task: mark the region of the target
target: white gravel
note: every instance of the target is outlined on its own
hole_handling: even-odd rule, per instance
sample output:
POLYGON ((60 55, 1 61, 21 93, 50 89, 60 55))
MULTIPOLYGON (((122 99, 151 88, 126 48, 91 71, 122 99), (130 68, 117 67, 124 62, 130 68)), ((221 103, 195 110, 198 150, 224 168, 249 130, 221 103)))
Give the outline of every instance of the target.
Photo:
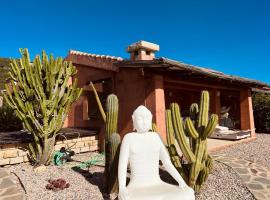
POLYGON ((240 177, 229 167, 228 166, 218 162, 214 162, 214 167, 212 172, 209 176, 206 183, 201 190, 199 194, 196 195, 196 199, 199 200, 256 200, 246 187, 244 185, 241 181, 240 177))
MULTIPOLYGON (((33 172, 33 167, 26 163, 7 167, 10 171, 16 173, 20 178, 27 192, 26 196, 28 200, 85 200, 96 200, 109 199, 109 197, 102 193, 102 176, 104 168, 97 166, 93 166, 88 170, 78 172, 73 170, 72 167, 78 165, 83 161, 87 161, 92 153, 86 153, 73 156, 78 162, 71 162, 59 167, 55 166, 48 166, 46 171, 38 173, 33 172), (55 192, 45 189, 49 179, 56 179, 59 178, 64 178, 70 185, 70 187, 61 191, 55 192)), ((196 194, 196 200, 255 200, 253 196, 243 184, 239 176, 229 167, 219 162, 214 162, 214 168, 206 183, 199 194, 196 194)), ((270 166, 270 156, 268 151, 270 144, 270 135, 260 134, 256 141, 246 144, 240 144, 224 150, 221 153, 227 154, 262 163, 267 166, 270 166)), ((174 182, 168 173, 161 170, 162 179, 172 183, 174 182)))
POLYGON ((246 143, 238 144, 230 147, 216 153, 221 154, 219 153, 224 154, 233 157, 238 157, 242 159, 244 159, 255 162, 260 163, 266 167, 270 167, 270 150, 269 152, 270 146, 270 134, 266 134, 258 133, 257 135, 257 139, 254 141, 246 143))

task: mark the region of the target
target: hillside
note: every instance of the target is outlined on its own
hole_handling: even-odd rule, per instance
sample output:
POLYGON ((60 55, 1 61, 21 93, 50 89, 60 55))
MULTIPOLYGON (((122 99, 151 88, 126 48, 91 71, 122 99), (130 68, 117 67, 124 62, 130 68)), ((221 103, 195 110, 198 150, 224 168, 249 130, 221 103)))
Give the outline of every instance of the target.
POLYGON ((10 59, 4 58, 0 58, 0 90, 2 90, 6 87, 4 87, 5 82, 8 77, 8 70, 10 59))

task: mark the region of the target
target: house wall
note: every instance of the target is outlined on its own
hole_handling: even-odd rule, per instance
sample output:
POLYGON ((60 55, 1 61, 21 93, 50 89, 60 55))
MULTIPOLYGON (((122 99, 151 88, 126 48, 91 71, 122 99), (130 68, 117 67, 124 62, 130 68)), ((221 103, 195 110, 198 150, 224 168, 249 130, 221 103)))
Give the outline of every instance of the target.
POLYGON ((149 109, 153 115, 153 122, 157 123, 157 128, 159 133, 165 141, 166 136, 165 117, 165 101, 163 85, 163 77, 158 75, 144 75, 142 69, 134 68, 136 69, 128 68, 121 68, 119 72, 116 76, 115 83, 115 91, 119 99, 119 131, 121 136, 123 136, 127 133, 133 131, 132 116, 133 112, 138 106, 143 105, 149 109))
MULTIPOLYGON (((110 93, 115 93, 119 99, 119 117, 118 124, 120 136, 123 136, 127 133, 133 131, 133 126, 131 117, 134 110, 140 105, 144 105, 153 113, 153 122, 157 123, 158 130, 164 141, 166 140, 165 111, 171 101, 174 101, 179 97, 175 96, 176 99, 170 99, 169 90, 184 90, 200 94, 200 90, 207 89, 210 93, 210 112, 220 115, 221 100, 220 92, 225 89, 227 90, 238 91, 240 96, 239 104, 241 129, 245 130, 249 129, 254 130, 254 124, 253 115, 252 103, 249 89, 245 88, 240 88, 236 86, 229 87, 216 84, 215 85, 193 81, 183 81, 176 79, 168 79, 168 76, 160 74, 149 73, 148 71, 146 74, 143 68, 121 67, 118 72, 114 72, 106 70, 98 69, 86 66, 77 65, 78 73, 75 77, 78 77, 78 87, 87 87, 90 81, 94 81, 109 78, 112 80, 110 93)), ((103 122, 102 120, 90 122, 86 118, 84 114, 85 105, 89 105, 84 102, 89 100, 89 92, 85 88, 84 92, 78 101, 73 104, 66 126, 70 127, 91 128, 92 124, 103 128, 103 122)), ((189 103, 199 99, 199 95, 196 95, 191 98, 189 103)), ((104 134, 104 130, 101 130, 100 138, 103 138, 104 134)), ((255 133, 253 130, 253 137, 255 133)))
POLYGON ((87 105, 89 105, 89 101, 93 101, 95 103, 96 101, 93 95, 92 89, 91 89, 89 85, 90 81, 94 81, 99 80, 108 79, 112 78, 113 74, 113 72, 106 70, 94 68, 90 66, 79 65, 75 65, 78 71, 74 78, 78 79, 78 87, 84 88, 82 94, 77 101, 73 104, 71 108, 67 119, 65 122, 64 127, 70 127, 83 128, 87 129, 93 127, 100 127, 103 123, 101 119, 94 119, 92 120, 87 118, 87 109, 91 109, 92 108, 87 108, 87 105))
POLYGON ((119 101, 119 118, 118 122, 119 132, 122 137, 123 135, 127 133, 132 131, 133 130, 133 126, 131 118, 133 111, 140 105, 145 105, 145 99, 147 90, 147 86, 145 78, 137 68, 133 69, 127 68, 121 68, 119 72, 117 74, 115 78, 115 92, 118 97, 119 101))

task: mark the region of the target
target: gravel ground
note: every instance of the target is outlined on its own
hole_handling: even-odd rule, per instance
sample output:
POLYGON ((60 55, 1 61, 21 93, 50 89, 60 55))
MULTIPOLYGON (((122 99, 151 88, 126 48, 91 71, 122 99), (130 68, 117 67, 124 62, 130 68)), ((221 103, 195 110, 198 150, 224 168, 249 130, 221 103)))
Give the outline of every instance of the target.
POLYGON ((102 175, 104 168, 97 166, 92 166, 89 171, 87 170, 80 170, 76 171, 71 168, 80 164, 80 161, 86 161, 90 158, 90 153, 75 155, 73 159, 79 162, 70 162, 60 167, 56 166, 48 166, 46 172, 34 172, 32 166, 26 163, 17 165, 10 166, 9 169, 10 171, 15 173, 20 179, 24 186, 26 190, 27 194, 26 196, 28 200, 91 200, 89 199, 97 200, 104 199, 100 190, 102 186, 102 175), (49 179, 57 179, 62 178, 66 180, 70 185, 70 187, 61 191, 56 192, 49 190, 45 189, 49 179))
MULTIPOLYGON (((27 199, 32 200, 87 200, 91 199, 96 200, 109 199, 109 197, 102 193, 102 175, 104 167, 94 166, 89 169, 89 172, 85 170, 76 171, 71 168, 78 165, 82 161, 88 160, 91 154, 87 153, 74 156, 74 160, 79 162, 70 162, 60 167, 54 166, 48 166, 47 170, 44 172, 35 173, 30 165, 26 163, 17 165, 9 166, 9 170, 19 176, 27 192, 27 199), (45 189, 49 179, 56 179, 59 178, 64 178, 70 185, 70 187, 61 191, 55 192, 45 189)), ((196 195, 196 199, 201 200, 252 200, 254 199, 252 195, 241 182, 237 174, 225 165, 217 162, 216 161, 212 174, 210 174, 209 179, 199 194, 196 195)), ((174 182, 168 173, 161 169, 161 175, 163 180, 173 183, 174 182)), ((112 195, 111 198, 115 199, 116 195, 112 195)), ((19 188, 21 186, 18 181, 19 188)), ((19 180, 15 177, 14 175, 15 180, 19 180)))
POLYGON ((240 177, 229 167, 228 166, 218 162, 214 162, 214 168, 212 172, 209 176, 206 183, 203 187, 199 194, 196 195, 196 200, 256 200, 253 196, 249 191, 243 184, 241 181, 240 177))
POLYGON ((223 154, 234 157, 238 157, 242 159, 244 159, 255 162, 260 163, 266 167, 270 167, 270 153, 269 149, 270 145, 270 134, 265 134, 259 133, 256 140, 248 143, 244 143, 235 145, 218 152, 216 153, 219 154, 223 154))

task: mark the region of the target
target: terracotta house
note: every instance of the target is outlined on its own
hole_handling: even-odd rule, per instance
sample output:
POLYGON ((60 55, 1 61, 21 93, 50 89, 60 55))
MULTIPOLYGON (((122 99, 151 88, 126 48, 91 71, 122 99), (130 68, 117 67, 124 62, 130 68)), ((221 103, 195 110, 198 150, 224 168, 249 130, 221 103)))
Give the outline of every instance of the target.
POLYGON ((122 136, 133 129, 132 124, 131 116, 135 108, 140 105, 144 105, 150 109, 153 114, 153 119, 156 123, 159 131, 164 139, 166 135, 165 118, 165 109, 169 106, 171 102, 177 102, 180 104, 182 115, 185 116, 191 103, 199 101, 201 89, 210 91, 210 112, 220 115, 221 108, 225 106, 230 108, 230 116, 234 121, 235 129, 246 130, 250 131, 252 137, 256 137, 255 132, 251 94, 253 89, 260 89, 268 85, 259 81, 228 75, 221 72, 206 68, 191 65, 169 59, 164 57, 158 58, 155 57, 155 52, 159 51, 159 46, 155 44, 143 41, 140 41, 128 46, 127 51, 130 55, 130 59, 125 59, 118 57, 93 54, 70 50, 66 58, 74 64, 77 68, 78 86, 84 88, 83 93, 78 101, 74 104, 66 122, 66 126, 87 129, 95 129, 102 133, 103 122, 99 112, 93 92, 89 84, 91 80, 94 84, 104 104, 108 94, 113 93, 117 95, 119 99, 119 131, 122 136))

